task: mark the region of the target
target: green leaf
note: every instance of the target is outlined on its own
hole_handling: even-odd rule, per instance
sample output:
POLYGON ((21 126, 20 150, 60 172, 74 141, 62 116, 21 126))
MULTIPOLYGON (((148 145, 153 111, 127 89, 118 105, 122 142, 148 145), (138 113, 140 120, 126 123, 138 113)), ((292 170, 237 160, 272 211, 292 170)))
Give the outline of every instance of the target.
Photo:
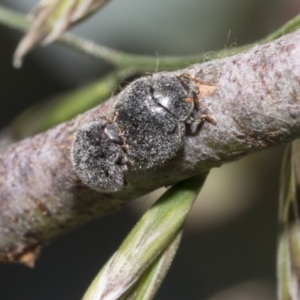
POLYGON ((111 299, 122 299, 128 291, 143 275, 163 251, 172 243, 174 239, 180 232, 194 201, 204 182, 206 176, 198 176, 179 183, 167 191, 144 215, 130 233, 119 248, 102 269, 94 280, 84 296, 82 300, 111 299))
POLYGON ((123 79, 133 75, 132 69, 118 72, 112 72, 101 78, 101 79, 70 92, 51 99, 43 103, 36 105, 26 110, 14 119, 10 125, 0 132, 0 147, 27 137, 41 132, 61 123, 71 119, 75 117, 79 114, 100 104, 110 97, 113 91, 123 79))
POLYGON ((182 231, 180 231, 169 245, 157 258, 144 273, 137 282, 121 300, 149 300, 153 299, 162 282, 164 279, 176 253, 182 236, 182 231))
POLYGON ((287 147, 283 162, 281 175, 280 194, 279 223, 278 266, 278 292, 279 300, 300 300, 300 220, 299 216, 300 194, 300 140, 297 140, 287 147))

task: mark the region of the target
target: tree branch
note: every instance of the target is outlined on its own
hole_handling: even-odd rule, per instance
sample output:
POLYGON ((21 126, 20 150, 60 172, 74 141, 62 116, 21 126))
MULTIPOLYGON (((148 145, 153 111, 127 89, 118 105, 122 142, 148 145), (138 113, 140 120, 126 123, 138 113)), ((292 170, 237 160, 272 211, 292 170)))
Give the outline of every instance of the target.
POLYGON ((300 136, 300 30, 265 45, 257 45, 248 51, 232 57, 194 65, 189 68, 170 73, 160 73, 139 79, 125 88, 118 96, 70 121, 45 132, 2 149, 0 153, 0 261, 31 263, 43 243, 53 236, 93 218, 112 212, 128 202, 161 186, 169 185, 194 175, 207 172, 212 168, 254 152, 288 142, 300 136), (149 126, 149 120, 153 120, 153 126, 149 126))

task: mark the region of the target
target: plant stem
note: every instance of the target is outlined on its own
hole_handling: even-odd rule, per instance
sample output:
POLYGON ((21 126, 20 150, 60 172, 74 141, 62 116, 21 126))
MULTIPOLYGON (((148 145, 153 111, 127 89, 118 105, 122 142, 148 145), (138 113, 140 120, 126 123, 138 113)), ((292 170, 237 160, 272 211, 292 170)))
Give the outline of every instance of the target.
MULTIPOLYGON (((58 42, 95 58, 102 59, 120 69, 129 68, 134 68, 138 71, 155 71, 157 60, 157 56, 137 55, 129 54, 119 51, 94 43, 94 42, 69 33, 64 33, 58 40, 58 42)), ((9 27, 23 31, 27 31, 30 26, 30 23, 23 14, 19 13, 0 5, 0 23, 1 23, 9 27)), ((178 68, 187 66, 190 63, 202 61, 204 60, 203 54, 199 55, 183 56, 166 56, 160 58, 160 68, 167 70, 174 70, 178 68)))
POLYGON ((300 15, 298 15, 286 23, 281 27, 279 29, 272 33, 264 39, 261 40, 260 43, 266 43, 281 37, 281 36, 285 35, 294 31, 298 28, 300 27, 300 15))
MULTIPOLYGON (((65 33, 58 38, 58 42, 95 58, 104 60, 119 69, 132 68, 139 72, 153 72, 156 70, 157 60, 157 56, 130 54, 119 51, 97 44, 94 42, 69 33, 65 33)), ((227 49, 207 55, 200 54, 183 56, 163 56, 159 58, 159 66, 160 70, 174 70, 185 67, 193 63, 208 61, 218 58, 234 55, 249 48, 251 46, 244 46, 227 49)), ((24 31, 28 30, 30 23, 23 14, 19 13, 0 5, 0 22, 6 26, 24 31)), ((265 43, 281 36, 285 33, 294 31, 300 23, 300 16, 297 17, 283 26, 273 34, 266 38, 257 43, 265 43)))

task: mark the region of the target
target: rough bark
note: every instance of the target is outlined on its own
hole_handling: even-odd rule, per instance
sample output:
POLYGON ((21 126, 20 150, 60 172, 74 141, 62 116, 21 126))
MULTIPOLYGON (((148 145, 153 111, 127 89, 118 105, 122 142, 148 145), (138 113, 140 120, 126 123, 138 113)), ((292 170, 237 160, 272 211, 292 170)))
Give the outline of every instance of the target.
MULTIPOLYGON (((193 94, 194 108, 189 117, 178 118, 178 126, 184 126, 184 134, 181 145, 170 158, 162 161, 159 166, 140 165, 134 168, 134 162, 125 162, 122 171, 127 182, 112 193, 101 193, 87 186, 79 179, 77 166, 71 158, 74 139, 79 130, 95 120, 118 120, 116 113, 132 86, 128 86, 121 94, 110 99, 102 105, 84 113, 73 120, 53 128, 45 132, 2 149, 0 153, 0 260, 7 262, 21 262, 32 264, 41 246, 50 238, 70 228, 83 223, 92 218, 101 216, 120 208, 124 204, 161 186, 167 186, 186 178, 205 172, 224 163, 238 159, 250 153, 288 142, 300 136, 300 30, 266 45, 258 45, 245 52, 235 56, 206 63, 193 65, 188 68, 170 73, 158 73, 145 79, 153 94, 153 82, 158 83, 166 77, 185 80, 184 85, 191 85, 198 91, 193 94), (201 123, 197 126, 197 118, 201 123)), ((130 156, 125 144, 121 145, 126 157, 130 156)), ((188 102, 192 99, 187 95, 182 101, 188 102)))

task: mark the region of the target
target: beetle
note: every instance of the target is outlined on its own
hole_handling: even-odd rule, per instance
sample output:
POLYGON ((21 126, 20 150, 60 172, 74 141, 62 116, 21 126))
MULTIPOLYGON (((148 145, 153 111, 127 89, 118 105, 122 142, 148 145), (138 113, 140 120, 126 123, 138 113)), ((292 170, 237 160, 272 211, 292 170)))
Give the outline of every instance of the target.
POLYGON ((113 108, 113 119, 100 118, 82 126, 76 133, 71 151, 72 161, 76 172, 82 182, 94 189, 107 194, 121 190, 126 184, 126 172, 136 172, 159 167, 170 161, 182 147, 186 133, 186 124, 193 122, 192 114, 195 107, 195 101, 198 96, 197 86, 186 76, 176 76, 165 73, 159 73, 151 76, 143 77, 135 81, 128 86, 117 96, 117 100, 113 108))
POLYGON ((184 77, 179 77, 165 73, 159 73, 154 75, 140 78, 130 85, 119 95, 119 99, 114 108, 117 113, 115 116, 114 121, 122 131, 124 142, 128 150, 128 158, 132 163, 131 170, 138 170, 142 168, 149 169, 157 167, 174 157, 183 144, 186 129, 185 122, 189 122, 194 106, 194 101, 197 96, 197 87, 184 77))
POLYGON ((121 189, 126 183, 124 173, 127 169, 126 160, 126 155, 122 147, 122 139, 118 133, 118 129, 116 125, 108 122, 105 118, 100 118, 88 123, 77 130, 73 143, 71 151, 71 159, 77 174, 83 183, 100 192, 109 193, 115 192, 121 189))

